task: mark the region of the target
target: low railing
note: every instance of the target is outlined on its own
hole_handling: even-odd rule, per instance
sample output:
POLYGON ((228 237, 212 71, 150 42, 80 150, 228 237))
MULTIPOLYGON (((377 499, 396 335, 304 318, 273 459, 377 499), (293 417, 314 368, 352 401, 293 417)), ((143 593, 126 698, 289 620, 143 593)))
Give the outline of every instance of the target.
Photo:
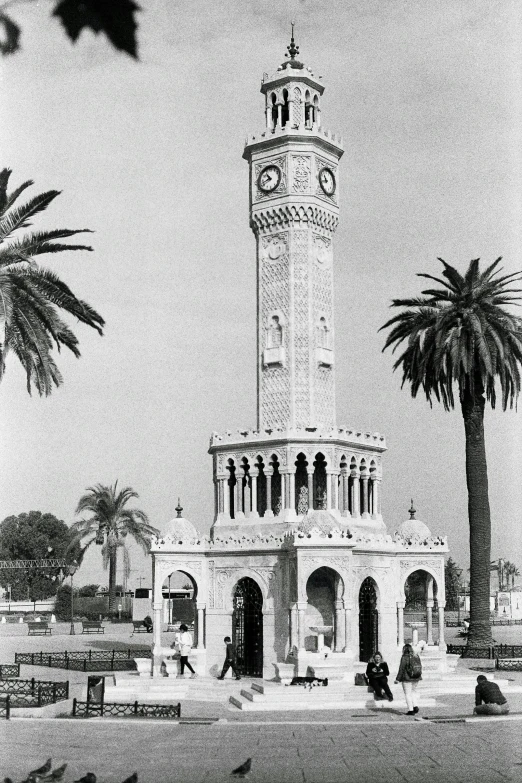
POLYGON ((447 653, 452 654, 457 654, 464 658, 479 659, 492 659, 515 658, 522 658, 522 645, 518 645, 498 644, 486 647, 468 648, 467 645, 459 645, 447 644, 447 653))
POLYGON ((11 698, 8 694, 5 698, 0 698, 0 719, 4 718, 8 720, 10 717, 10 702, 11 698))
POLYGON ((130 703, 110 703, 87 701, 79 701, 75 698, 73 702, 72 716, 77 717, 105 717, 109 716, 122 717, 128 716, 133 717, 179 718, 181 714, 181 704, 141 704, 137 701, 130 703))
POLYGON ((516 659, 496 658, 496 669, 503 671, 522 671, 522 659, 516 659))
POLYGON ((13 664, 0 664, 0 679, 5 679, 11 677, 19 677, 20 673, 20 665, 17 663, 13 664))
POLYGON ((51 653, 44 652, 34 653, 15 653, 15 661, 19 664, 39 665, 55 668, 64 668, 68 670, 87 671, 127 670, 135 668, 134 658, 152 658, 152 653, 150 649, 130 648, 126 650, 97 650, 51 653))
POLYGON ((24 707, 40 707, 58 702, 69 698, 69 681, 63 682, 40 681, 33 678, 30 680, 6 680, 0 681, 0 700, 9 699, 9 708, 24 707))

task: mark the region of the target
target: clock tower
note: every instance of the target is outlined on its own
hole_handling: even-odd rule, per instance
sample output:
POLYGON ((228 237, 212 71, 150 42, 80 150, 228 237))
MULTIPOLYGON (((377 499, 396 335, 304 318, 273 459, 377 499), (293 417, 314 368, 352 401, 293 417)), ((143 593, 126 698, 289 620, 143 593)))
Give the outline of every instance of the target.
POLYGON ((322 129, 321 102, 324 88, 319 78, 298 59, 299 51, 292 36, 286 60, 272 76, 264 75, 261 90, 265 99, 265 131, 247 138, 244 156, 250 167, 250 222, 257 241, 257 279, 258 301, 257 326, 258 429, 330 428, 335 425, 334 343, 332 243, 339 212, 338 165, 343 152, 340 138, 322 129))
POLYGON ((333 237, 338 223, 339 207, 338 167, 343 153, 341 138, 322 127, 321 103, 324 89, 321 79, 298 59, 299 51, 292 36, 286 59, 271 76, 264 74, 261 86, 264 102, 264 130, 247 138, 243 156, 249 164, 250 223, 256 239, 257 283, 257 428, 212 435, 209 449, 214 461, 215 503, 215 526, 260 525, 265 533, 272 524, 293 523, 316 511, 328 511, 328 524, 349 524, 368 530, 385 530, 380 509, 381 454, 386 448, 383 435, 336 425, 333 287, 333 237))

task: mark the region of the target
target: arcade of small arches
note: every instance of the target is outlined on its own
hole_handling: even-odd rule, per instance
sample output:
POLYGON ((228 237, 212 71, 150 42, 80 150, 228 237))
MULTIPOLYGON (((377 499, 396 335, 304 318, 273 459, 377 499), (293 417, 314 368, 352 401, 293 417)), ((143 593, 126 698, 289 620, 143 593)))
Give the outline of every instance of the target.
POLYGON ((282 129, 288 126, 296 129, 303 125, 307 129, 312 129, 321 125, 320 101, 319 95, 316 91, 307 89, 303 92, 300 87, 294 86, 290 91, 286 88, 269 92, 266 96, 266 127, 273 132, 277 127, 282 129))
POLYGON ((259 455, 253 460, 246 456, 229 458, 226 465, 227 475, 217 475, 217 512, 232 519, 277 517, 286 510, 301 516, 313 510, 335 510, 345 517, 375 519, 380 518, 380 477, 375 459, 362 459, 358 462, 354 456, 349 460, 343 455, 336 467, 330 467, 323 453, 317 452, 314 456, 300 452, 292 466, 282 466, 277 454, 259 455))
MULTIPOLYGON (((296 599, 289 603, 287 649, 305 652, 318 652, 318 635, 311 630, 323 627, 325 644, 334 654, 348 651, 356 640, 353 636, 353 621, 358 629, 358 659, 365 662, 379 649, 381 633, 382 590, 372 575, 362 576, 355 595, 356 600, 353 606, 346 585, 346 578, 330 565, 320 565, 300 578, 301 587, 294 585, 296 599)), ((245 675, 262 676, 263 662, 263 613, 266 609, 267 597, 255 574, 246 569, 230 584, 226 609, 232 608, 232 634, 239 651, 240 667, 245 675)), ((434 644, 432 611, 435 606, 438 610, 438 645, 444 648, 444 603, 437 604, 437 580, 432 573, 412 565, 412 570, 403 579, 402 590, 405 600, 397 602, 397 644, 400 649, 405 640, 404 610, 425 612, 426 640, 428 644, 434 644)), ((198 650, 205 650, 206 604, 196 577, 180 568, 163 579, 161 591, 164 597, 168 585, 168 623, 193 621, 194 647, 198 650), (181 575, 192 583, 192 596, 183 602, 187 607, 182 616, 174 617, 170 597, 170 582, 174 574, 181 575)), ((162 604, 154 601, 156 643, 160 646, 160 631, 165 612, 165 597, 162 604)))

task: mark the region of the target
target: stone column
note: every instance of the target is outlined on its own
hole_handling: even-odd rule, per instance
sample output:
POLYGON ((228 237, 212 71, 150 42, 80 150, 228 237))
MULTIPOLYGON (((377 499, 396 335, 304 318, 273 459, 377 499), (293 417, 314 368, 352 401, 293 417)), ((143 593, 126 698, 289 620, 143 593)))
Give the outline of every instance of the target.
POLYGON ((251 479, 251 509, 250 516, 255 518, 259 517, 257 501, 257 487, 258 469, 251 469, 250 473, 251 479))
POLYGON ((197 630, 197 649, 205 649, 205 611, 206 605, 197 603, 197 623, 198 621, 197 630))
POLYGON ((316 107, 315 105, 315 110, 314 115, 315 113, 315 123, 316 125, 320 130, 321 126, 321 112, 320 107, 318 104, 316 107))
POLYGON ((238 467, 236 470, 236 494, 235 517, 236 519, 244 517, 243 502, 243 471, 238 467))
POLYGON ((277 103, 277 126, 281 128, 282 126, 282 103, 277 103))
POLYGON ((332 471, 326 470, 326 510, 329 511, 332 509, 332 471))
POLYGON ((427 645, 433 645, 433 629, 432 610, 434 605, 434 601, 427 601, 426 606, 426 615, 427 637, 427 645))
POLYGON ((289 473, 289 508, 294 510, 295 513, 296 509, 295 486, 295 470, 289 473))
POLYGON ((294 647, 298 647, 298 615, 297 604, 293 603, 290 608, 290 650, 294 647))
POLYGON ((352 609, 345 606, 344 610, 345 614, 345 646, 344 651, 346 652, 350 651, 351 645, 351 629, 352 609))
POLYGON ((401 650, 404 644, 404 602, 397 602, 397 641, 398 645, 401 650))
POLYGON ((368 510, 368 484, 369 478, 367 474, 361 474, 362 492, 362 504, 361 515, 364 519, 369 517, 368 510))
POLYGON ((269 103, 267 103, 266 110, 266 125, 267 129, 272 129, 272 105, 269 103))
POLYGON ((352 517, 356 518, 360 516, 360 495, 359 478, 359 474, 357 470, 352 470, 350 474, 352 481, 350 491, 351 489, 352 501, 352 517))
POLYGON ((381 480, 377 475, 372 479, 373 497, 373 518, 381 518, 381 480))
POLYGON ((334 635, 334 652, 342 652, 344 645, 344 640, 341 635, 341 627, 343 611, 343 600, 335 600, 334 604, 335 612, 334 635))
POLYGON ((222 481, 223 500, 223 514, 230 517, 230 491, 229 478, 228 476, 220 480, 222 481))
POLYGON ((341 512, 342 516, 350 516, 349 509, 349 484, 348 473, 346 469, 342 469, 341 472, 341 512))
POLYGON ((447 648, 445 641, 445 615, 444 611, 445 607, 445 603, 440 603, 439 601, 438 608, 439 634, 439 651, 445 652, 447 648))
POLYGON ((264 514, 264 518, 270 517, 274 516, 272 508, 272 497, 271 484, 273 472, 272 470, 265 471, 266 481, 266 510, 264 514))
POLYGON ((308 511, 312 511, 314 507, 313 487, 314 469, 309 466, 307 475, 308 485, 308 511))
POLYGON ((304 652, 305 650, 305 631, 306 615, 307 602, 297 602, 298 618, 298 650, 304 652))
POLYGON ((336 473, 332 473, 331 479, 332 483, 332 505, 333 509, 338 510, 340 505, 339 502, 339 473, 335 472, 336 473))
POLYGON ((162 657, 160 652, 161 648, 162 615, 163 601, 161 600, 154 600, 153 603, 153 677, 157 677, 161 676, 161 669, 162 657))

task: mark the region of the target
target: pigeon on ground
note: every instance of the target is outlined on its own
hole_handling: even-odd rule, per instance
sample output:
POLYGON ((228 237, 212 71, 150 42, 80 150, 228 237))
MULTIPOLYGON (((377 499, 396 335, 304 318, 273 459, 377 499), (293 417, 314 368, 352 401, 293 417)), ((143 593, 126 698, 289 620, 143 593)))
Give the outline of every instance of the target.
POLYGON ((96 783, 97 779, 95 774, 90 772, 87 773, 81 778, 74 782, 75 783, 96 783))
POLYGON ((252 759, 248 758, 244 763, 232 771, 231 775, 233 775, 242 778, 246 776, 251 770, 252 759))
POLYGON ((44 777, 40 778, 39 783, 55 783, 61 780, 64 774, 67 767, 67 763, 65 763, 60 767, 59 767, 54 770, 48 775, 44 777))
POLYGON ((137 783, 138 779, 138 775, 137 772, 135 772, 124 781, 122 782, 125 783, 137 783))
POLYGON ((39 768, 34 770, 29 773, 28 777, 37 776, 41 776, 45 775, 50 771, 52 764, 52 759, 50 758, 39 768))

